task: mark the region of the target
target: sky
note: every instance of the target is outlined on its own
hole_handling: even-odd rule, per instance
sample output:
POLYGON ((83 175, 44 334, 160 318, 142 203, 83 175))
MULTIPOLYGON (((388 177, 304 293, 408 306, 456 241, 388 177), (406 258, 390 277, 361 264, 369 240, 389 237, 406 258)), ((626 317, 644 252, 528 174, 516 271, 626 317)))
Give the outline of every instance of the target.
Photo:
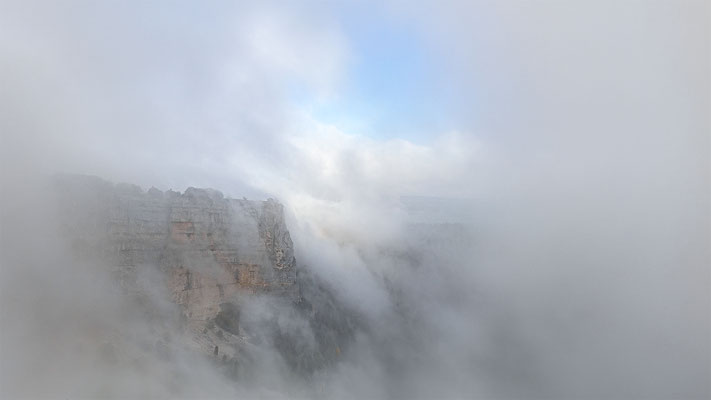
POLYGON ((381 139, 402 138, 423 143, 435 133, 445 129, 447 100, 439 73, 442 66, 437 57, 436 50, 428 46, 414 26, 393 16, 373 13, 369 6, 350 5, 337 10, 345 34, 349 39, 350 58, 345 68, 344 81, 338 96, 315 106, 314 113, 317 118, 342 130, 381 139))
POLYGON ((210 186, 236 198, 276 198, 284 204, 298 257, 338 291, 344 301, 382 329, 358 342, 362 353, 333 373, 334 397, 399 397, 417 388, 448 397, 531 398, 708 398, 708 379, 711 363, 711 246, 711 6, 704 0, 501 1, 229 2, 152 1, 148 2, 49 1, 0 1, 0 169, 4 239, 29 213, 26 200, 39 191, 45 176, 60 173, 86 174, 163 190, 210 186), (474 239, 463 236, 450 247, 420 244, 408 221, 408 200, 435 197, 434 204, 464 204, 475 217, 474 239), (419 368, 408 344, 391 345, 416 325, 410 344, 426 345, 430 368, 419 368), (422 245, 423 268, 412 274, 394 254, 422 245), (397 377, 384 373, 394 367, 411 366, 397 377), (357 392, 352 382, 373 388, 371 393, 357 392), (414 321, 398 306, 407 299, 414 321))

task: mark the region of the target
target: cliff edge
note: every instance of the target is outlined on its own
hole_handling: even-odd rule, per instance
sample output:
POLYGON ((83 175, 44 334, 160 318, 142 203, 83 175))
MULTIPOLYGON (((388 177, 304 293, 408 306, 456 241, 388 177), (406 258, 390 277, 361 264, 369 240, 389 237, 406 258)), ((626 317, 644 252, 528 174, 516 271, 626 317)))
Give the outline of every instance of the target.
POLYGON ((85 262, 93 262, 108 270, 123 291, 140 297, 145 290, 140 282, 143 273, 159 275, 173 302, 178 305, 182 318, 194 345, 204 353, 229 358, 235 357, 249 338, 240 327, 240 296, 265 293, 294 301, 299 300, 299 289, 292 241, 284 220, 283 206, 274 200, 260 201, 229 199, 216 190, 189 188, 183 193, 172 191, 163 192, 154 188, 146 191, 135 185, 113 184, 95 177, 65 175, 54 178, 60 213, 59 228, 75 256, 85 262))

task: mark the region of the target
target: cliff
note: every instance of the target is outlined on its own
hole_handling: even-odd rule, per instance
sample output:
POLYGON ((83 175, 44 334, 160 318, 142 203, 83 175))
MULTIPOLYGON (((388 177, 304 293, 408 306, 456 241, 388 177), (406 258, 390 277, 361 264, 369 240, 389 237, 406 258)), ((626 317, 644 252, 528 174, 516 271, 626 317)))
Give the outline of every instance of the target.
POLYGON ((285 224, 282 205, 273 200, 259 201, 229 199, 216 190, 189 188, 183 193, 171 191, 163 192, 153 188, 147 191, 133 185, 115 185, 97 178, 81 176, 60 176, 55 179, 62 235, 70 245, 72 253, 80 260, 96 263, 97 267, 106 268, 123 291, 140 297, 145 290, 140 281, 146 273, 158 274, 172 301, 178 305, 184 325, 194 344, 207 354, 219 353, 220 357, 234 358, 245 341, 246 333, 240 329, 240 296, 264 293, 291 300, 299 300, 296 265, 291 238, 285 224))

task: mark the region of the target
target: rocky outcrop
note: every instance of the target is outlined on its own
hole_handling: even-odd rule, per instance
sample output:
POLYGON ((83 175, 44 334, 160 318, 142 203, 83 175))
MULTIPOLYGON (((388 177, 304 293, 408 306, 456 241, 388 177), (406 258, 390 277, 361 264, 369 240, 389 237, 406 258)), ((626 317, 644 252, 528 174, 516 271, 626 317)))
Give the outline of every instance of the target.
POLYGON ((152 188, 146 192, 134 185, 114 185, 94 177, 62 176, 56 179, 61 230, 77 257, 107 268, 125 292, 139 295, 146 289, 141 286, 142 274, 159 274, 172 301, 179 306, 187 330, 192 334, 193 342, 207 354, 218 353, 220 357, 234 357, 245 340, 245 335, 239 324, 239 296, 266 293, 292 300, 299 300, 299 290, 292 242, 284 221, 283 206, 274 200, 259 201, 228 199, 216 190, 189 188, 183 193, 171 191, 165 192, 152 188))

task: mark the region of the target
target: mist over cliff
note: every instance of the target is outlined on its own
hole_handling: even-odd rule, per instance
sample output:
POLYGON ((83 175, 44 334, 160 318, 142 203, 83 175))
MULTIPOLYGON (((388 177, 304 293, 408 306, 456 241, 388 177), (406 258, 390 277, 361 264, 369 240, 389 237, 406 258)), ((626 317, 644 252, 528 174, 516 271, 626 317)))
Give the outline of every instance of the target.
POLYGON ((473 1, 357 3, 324 2, 72 2, 3 1, 0 9, 0 398, 268 398, 699 399, 711 397, 711 75, 709 2, 691 0, 646 2, 582 1, 576 3, 511 1, 473 1))

